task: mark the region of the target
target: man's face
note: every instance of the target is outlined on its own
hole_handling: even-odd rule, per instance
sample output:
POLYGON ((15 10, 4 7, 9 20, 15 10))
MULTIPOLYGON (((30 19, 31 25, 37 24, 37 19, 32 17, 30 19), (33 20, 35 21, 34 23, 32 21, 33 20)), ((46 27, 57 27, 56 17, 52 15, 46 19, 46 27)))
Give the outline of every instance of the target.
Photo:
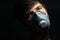
MULTIPOLYGON (((40 11, 46 14, 47 15, 48 15, 46 10, 42 4, 38 2, 36 2, 33 7, 29 10, 26 12, 33 12, 40 11)), ((32 15, 29 15, 29 16, 28 20, 31 21, 32 17, 32 15)))

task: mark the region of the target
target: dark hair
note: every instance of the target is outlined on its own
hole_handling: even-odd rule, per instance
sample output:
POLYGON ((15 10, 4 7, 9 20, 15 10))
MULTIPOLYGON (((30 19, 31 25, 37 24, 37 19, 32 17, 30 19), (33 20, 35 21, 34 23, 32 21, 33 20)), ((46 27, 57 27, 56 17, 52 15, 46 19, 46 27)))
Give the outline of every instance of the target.
POLYGON ((24 14, 27 10, 28 9, 34 5, 36 1, 39 1, 44 7, 44 4, 42 0, 18 0, 20 1, 16 2, 15 6, 16 10, 18 10, 20 12, 24 12, 24 14))

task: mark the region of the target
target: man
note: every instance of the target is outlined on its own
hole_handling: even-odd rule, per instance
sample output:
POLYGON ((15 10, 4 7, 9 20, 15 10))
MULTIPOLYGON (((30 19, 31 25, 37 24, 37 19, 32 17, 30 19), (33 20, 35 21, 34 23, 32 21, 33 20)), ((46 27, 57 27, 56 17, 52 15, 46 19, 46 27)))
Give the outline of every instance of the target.
MULTIPOLYGON (((18 38, 19 40, 25 40, 26 39, 26 40, 50 40, 50 37, 49 37, 49 30, 48 27, 47 28, 45 26, 46 23, 44 23, 45 21, 43 21, 43 23, 42 23, 43 25, 41 25, 41 22, 37 16, 39 16, 40 14, 38 15, 38 13, 40 13, 41 12, 43 14, 47 16, 48 16, 47 10, 45 9, 44 4, 41 1, 40 2, 38 0, 25 0, 25 1, 20 1, 20 2, 17 2, 17 5, 16 5, 16 12, 17 13, 16 16, 18 20, 17 20, 18 23, 16 29, 17 32, 16 32, 18 36, 16 38, 18 38), (38 18, 38 20, 36 21, 37 18, 38 18), (37 16, 35 16, 35 13, 37 16), (40 21, 38 22, 38 21, 40 21), (38 24, 40 24, 38 25, 38 24), (36 22, 37 22, 37 23, 36 22), (39 22, 40 22, 40 23, 39 22)), ((42 17, 43 17, 43 16, 42 17)), ((48 23, 49 24, 49 23, 48 23)))

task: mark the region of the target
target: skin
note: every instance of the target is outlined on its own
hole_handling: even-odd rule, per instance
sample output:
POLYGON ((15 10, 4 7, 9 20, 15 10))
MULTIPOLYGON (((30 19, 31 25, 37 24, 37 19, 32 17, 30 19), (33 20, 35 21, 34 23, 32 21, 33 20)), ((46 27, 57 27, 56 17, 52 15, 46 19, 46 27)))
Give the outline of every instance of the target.
MULTIPOLYGON (((48 15, 47 11, 44 7, 40 2, 36 1, 34 5, 31 9, 26 12, 30 13, 28 12, 33 12, 40 11, 46 14, 47 15, 48 15)), ((31 21, 33 15, 29 15, 29 18, 27 20, 31 21)))

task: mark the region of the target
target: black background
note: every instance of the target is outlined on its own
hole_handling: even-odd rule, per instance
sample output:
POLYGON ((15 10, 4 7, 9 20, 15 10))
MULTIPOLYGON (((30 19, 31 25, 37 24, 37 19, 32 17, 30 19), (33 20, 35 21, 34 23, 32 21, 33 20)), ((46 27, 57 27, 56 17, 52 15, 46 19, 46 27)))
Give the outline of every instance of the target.
MULTIPOLYGON (((14 16, 14 5, 16 1, 17 0, 12 1, 12 0, 7 1, 9 0, 1 0, 0 3, 0 37, 1 35, 0 40, 6 39, 9 40, 13 39, 14 40, 16 39, 15 32, 17 22, 16 24, 16 18, 14 16)), ((44 0, 45 4, 47 7, 48 12, 50 17, 51 23, 51 31, 52 29, 51 33, 51 37, 55 40, 60 40, 60 1, 58 0, 44 0)))

